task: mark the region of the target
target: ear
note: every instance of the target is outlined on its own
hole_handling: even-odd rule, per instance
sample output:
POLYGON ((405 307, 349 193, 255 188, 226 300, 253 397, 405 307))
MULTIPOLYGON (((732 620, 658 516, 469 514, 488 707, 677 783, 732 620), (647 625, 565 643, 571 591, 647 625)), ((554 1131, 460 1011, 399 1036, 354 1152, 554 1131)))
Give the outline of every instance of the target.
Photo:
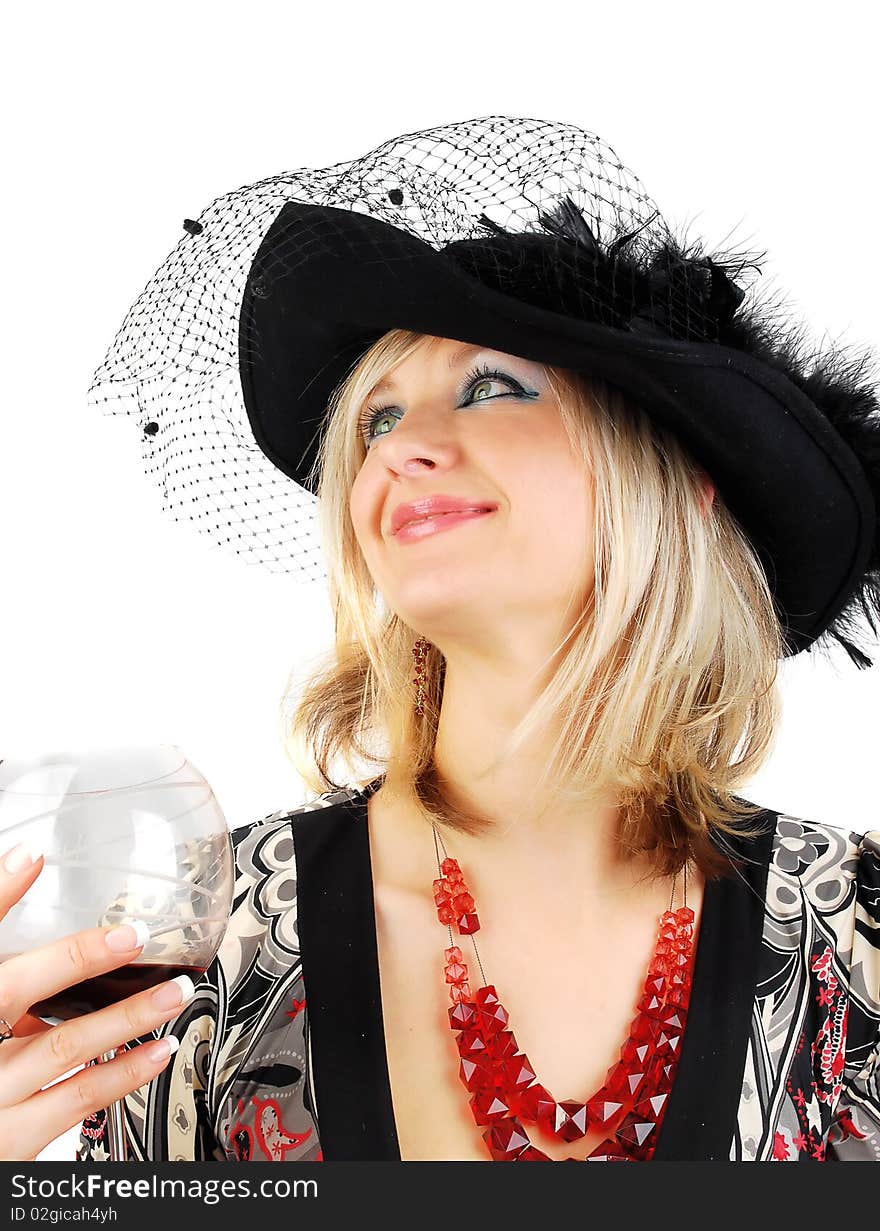
POLYGON ((715 489, 714 485, 705 472, 701 472, 701 484, 703 493, 700 503, 701 511, 705 514, 712 505, 714 501, 715 489))

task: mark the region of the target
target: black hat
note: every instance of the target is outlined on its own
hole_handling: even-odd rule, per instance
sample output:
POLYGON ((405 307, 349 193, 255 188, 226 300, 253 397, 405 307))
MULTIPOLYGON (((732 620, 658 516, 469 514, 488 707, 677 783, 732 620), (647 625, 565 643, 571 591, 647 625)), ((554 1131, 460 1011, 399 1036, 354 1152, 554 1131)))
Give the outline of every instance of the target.
MULTIPOLYGON (((231 513, 225 538, 239 551, 268 538, 260 521, 260 492, 234 486, 245 475, 241 417, 218 414, 218 406, 230 398, 225 376, 234 364, 253 441, 305 502, 331 394, 367 349, 390 328, 402 328, 481 345, 550 365, 596 374, 631 397, 652 419, 674 433, 707 472, 767 571, 789 655, 810 647, 821 635, 839 642, 860 667, 873 663, 852 640, 862 613, 876 635, 880 618, 880 405, 867 372, 873 356, 811 351, 802 327, 780 320, 778 308, 760 304, 747 288, 750 273, 760 273, 760 255, 706 254, 676 238, 640 185, 603 141, 573 126, 493 116, 399 137, 362 158, 318 173, 307 170, 242 189, 213 203, 181 244, 202 247, 203 261, 174 253, 132 309, 89 394, 111 381, 134 381, 147 461, 154 471, 164 430, 171 446, 185 406, 194 432, 178 431, 178 460, 196 457, 189 487, 200 487, 205 505, 205 475, 210 460, 214 516, 207 528, 224 539, 217 513, 231 513), (207 459, 204 406, 211 405, 217 455, 207 459), (221 258, 235 251, 232 280, 221 258), (223 295, 231 281, 239 298, 235 305, 223 295), (150 311, 149 338, 137 318, 150 311)), ((307 503, 293 509, 290 524, 300 528, 314 513, 307 503)), ((284 540, 275 541, 269 563, 284 560, 284 540)), ((178 496, 197 507, 200 491, 178 496)), ((160 472, 167 498, 169 458, 160 472)))

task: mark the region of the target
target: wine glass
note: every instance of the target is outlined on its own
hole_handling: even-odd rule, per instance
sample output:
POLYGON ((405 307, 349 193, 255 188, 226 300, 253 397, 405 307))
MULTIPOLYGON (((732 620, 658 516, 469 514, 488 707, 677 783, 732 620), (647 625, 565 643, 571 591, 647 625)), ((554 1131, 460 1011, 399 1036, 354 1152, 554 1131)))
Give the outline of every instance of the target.
MULTIPOLYGON (((103 747, 0 761, 0 850, 25 840, 44 856, 44 867, 33 885, 0 923, 0 961, 81 930, 141 919, 149 926, 149 938, 136 961, 80 983, 29 1007, 30 1013, 54 1024, 98 1009, 185 972, 196 983, 219 949, 232 907, 234 884, 233 854, 228 825, 209 784, 175 744, 103 747)), ((107 1109, 110 1160, 126 1160, 126 1131, 121 1101, 107 1109)), ((118 1048, 95 1059, 105 1063, 119 1053, 118 1048)))

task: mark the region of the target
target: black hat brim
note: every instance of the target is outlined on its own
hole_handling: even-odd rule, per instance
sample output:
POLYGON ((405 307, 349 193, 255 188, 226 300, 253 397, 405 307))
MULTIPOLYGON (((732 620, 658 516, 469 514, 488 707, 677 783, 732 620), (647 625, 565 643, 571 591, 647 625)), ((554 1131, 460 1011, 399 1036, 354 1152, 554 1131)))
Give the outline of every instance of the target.
POLYGON ((392 327, 478 344, 541 363, 597 374, 620 389, 678 438, 707 472, 754 545, 766 571, 791 652, 803 648, 836 617, 865 571, 873 540, 874 500, 856 457, 815 404, 781 372, 743 352, 714 344, 653 337, 586 321, 522 302, 481 283, 440 251, 406 231, 361 212, 289 200, 281 209, 255 254, 244 289, 239 322, 239 365, 245 406, 256 441, 269 460, 307 490, 331 394, 370 345, 392 327))

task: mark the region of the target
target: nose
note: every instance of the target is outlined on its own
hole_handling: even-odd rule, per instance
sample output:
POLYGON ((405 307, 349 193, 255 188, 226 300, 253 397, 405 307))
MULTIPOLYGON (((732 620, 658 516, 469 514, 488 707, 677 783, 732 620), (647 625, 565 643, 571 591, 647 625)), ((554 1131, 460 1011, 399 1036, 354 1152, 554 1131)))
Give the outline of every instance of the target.
POLYGON ((457 446, 452 438, 444 416, 435 405, 425 403, 415 414, 412 408, 408 409, 387 434, 387 439, 375 441, 370 448, 375 449, 380 443, 382 460, 390 469, 402 473, 413 473, 427 466, 431 468, 450 464, 455 456, 457 446))

